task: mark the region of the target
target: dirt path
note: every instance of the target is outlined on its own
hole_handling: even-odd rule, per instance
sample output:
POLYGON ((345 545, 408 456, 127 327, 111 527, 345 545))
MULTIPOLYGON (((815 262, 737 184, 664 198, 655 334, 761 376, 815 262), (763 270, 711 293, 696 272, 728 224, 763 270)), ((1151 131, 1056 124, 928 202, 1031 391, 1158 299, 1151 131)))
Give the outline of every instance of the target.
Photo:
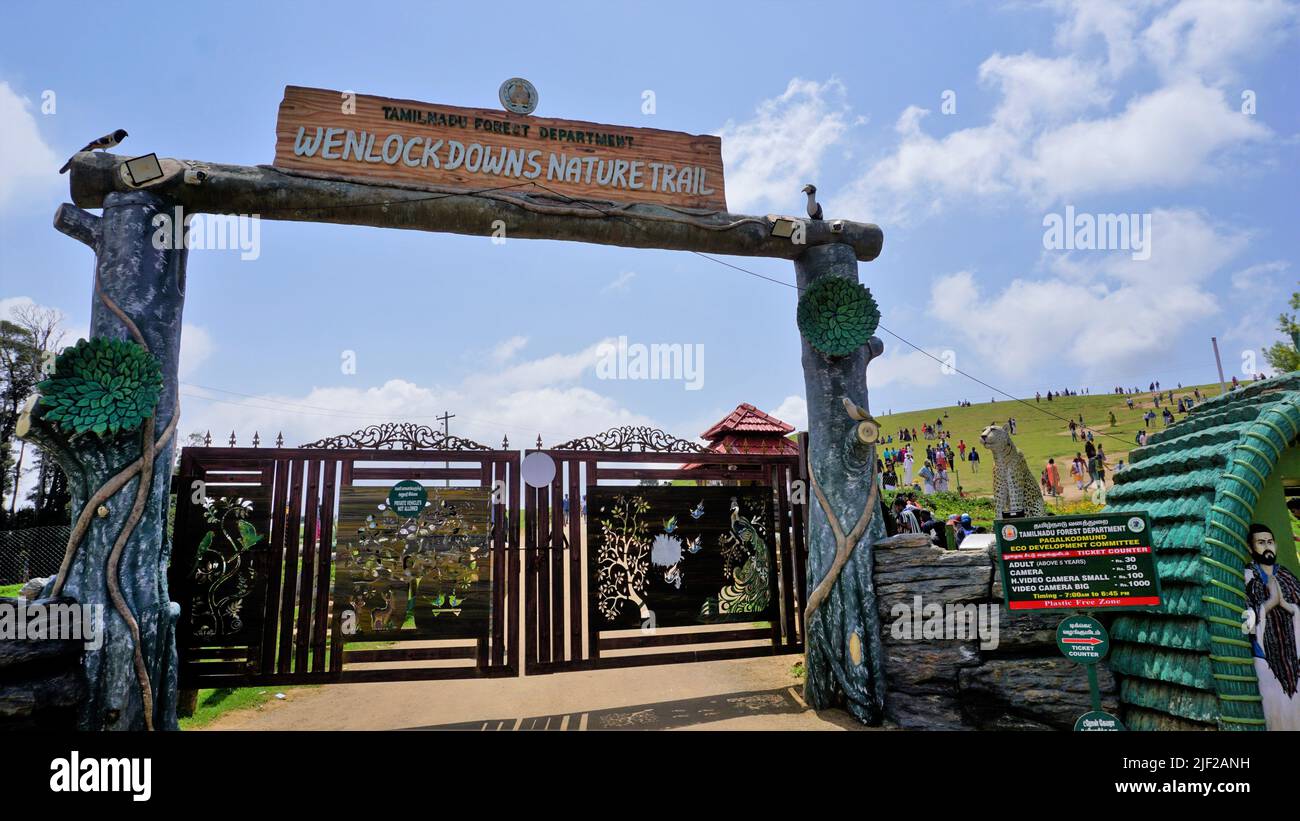
POLYGON ((524 678, 326 685, 316 688, 290 691, 286 699, 222 716, 205 730, 448 729, 826 729, 849 729, 858 727, 846 714, 832 710, 820 715, 802 703, 801 683, 790 674, 795 655, 687 664, 566 673, 524 678))

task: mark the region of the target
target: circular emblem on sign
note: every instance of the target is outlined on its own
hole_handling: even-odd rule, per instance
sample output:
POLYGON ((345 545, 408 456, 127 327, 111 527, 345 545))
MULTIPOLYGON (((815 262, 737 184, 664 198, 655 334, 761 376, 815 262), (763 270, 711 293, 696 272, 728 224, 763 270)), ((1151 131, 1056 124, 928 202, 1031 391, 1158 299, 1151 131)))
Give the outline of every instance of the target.
POLYGON ((1001 532, 1004 540, 1009 541, 1015 541, 1018 537, 1018 529, 1013 525, 1008 524, 1003 527, 1001 532))
POLYGON ((1131 532, 1138 533, 1142 532, 1145 528, 1145 521, 1140 517, 1135 516, 1129 519, 1127 525, 1128 528, 1131 532))
POLYGON ((1073 615, 1062 620, 1057 629, 1057 638, 1058 648, 1068 659, 1083 664, 1093 664, 1106 656, 1109 644, 1109 636, 1104 626, 1097 620, 1087 616, 1073 615))
POLYGON ((536 108, 538 103, 538 92, 531 82, 522 78, 515 77, 507 80, 500 85, 499 92, 499 99, 503 107, 511 113, 525 115, 531 114, 536 108))
POLYGON ((547 453, 536 452, 527 455, 522 462, 521 471, 523 480, 528 486, 538 488, 545 487, 551 484, 556 474, 556 466, 554 461, 547 453))
POLYGON ((427 491, 419 482, 411 480, 405 480, 398 483, 391 488, 388 497, 388 508, 401 517, 411 518, 419 515, 427 503, 427 491))
POLYGON ((1081 715, 1074 725, 1074 731, 1126 731, 1127 729, 1118 718, 1104 711, 1092 711, 1081 715))

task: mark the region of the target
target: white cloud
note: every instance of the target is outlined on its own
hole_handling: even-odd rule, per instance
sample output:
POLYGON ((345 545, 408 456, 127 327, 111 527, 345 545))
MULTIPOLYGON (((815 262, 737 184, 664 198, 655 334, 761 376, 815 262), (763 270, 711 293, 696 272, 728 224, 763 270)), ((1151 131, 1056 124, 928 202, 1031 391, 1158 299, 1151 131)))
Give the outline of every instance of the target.
POLYGON ((20 95, 6 82, 0 80, 0 210, 18 209, 33 210, 53 202, 61 179, 57 174, 61 161, 41 136, 34 114, 34 106, 30 100, 20 95))
POLYGON ((1072 53, 1085 53, 1094 40, 1099 38, 1105 46, 1105 65, 1107 74, 1112 77, 1120 75, 1134 65, 1138 58, 1140 50, 1134 38, 1140 28, 1140 16, 1147 8, 1158 4, 1161 0, 1056 0, 1051 4, 1067 17, 1056 29, 1056 43, 1072 53))
POLYGON ((804 201, 799 191, 804 184, 816 182, 816 175, 827 152, 839 143, 847 130, 849 117, 843 84, 834 78, 823 83, 796 78, 791 80, 783 94, 760 103, 751 119, 739 123, 729 120, 717 133, 722 139, 723 158, 726 169, 726 192, 729 210, 739 213, 760 212, 768 208, 788 214, 804 201))
MULTIPOLYGON (((867 368, 866 379, 869 392, 892 385, 919 387, 934 387, 953 374, 943 373, 942 363, 949 349, 930 348, 923 352, 914 350, 895 340, 885 336, 886 350, 884 355, 871 361, 867 368)), ((878 407, 872 413, 882 413, 878 407)))
POLYGON ((1255 298, 1263 290, 1273 285, 1274 275, 1288 270, 1290 266, 1288 262, 1279 260, 1252 265, 1231 274, 1231 282, 1234 289, 1243 292, 1251 298, 1255 298))
POLYGON ((178 368, 179 378, 186 379, 193 375, 204 361, 208 359, 215 349, 215 344, 210 333, 202 326, 186 324, 182 327, 181 344, 178 368))
POLYGON ((1103 87, 1097 66, 1084 63, 1072 57, 1045 58, 1029 53, 1008 56, 995 54, 982 63, 978 72, 982 83, 999 85, 1003 97, 993 114, 993 120, 1004 127, 1019 130, 1038 122, 1053 122, 1076 116, 1088 110, 1105 106, 1111 98, 1111 92, 1103 87))
POLYGON ((987 372, 991 368, 1004 377, 1021 377, 1035 370, 1066 363, 1088 374, 1110 373, 1137 362, 1155 362, 1181 342, 1184 332, 1220 312, 1218 299, 1205 288, 1218 272, 1247 247, 1249 233, 1218 227, 1197 211, 1157 210, 1151 215, 1152 254, 1148 261, 1133 260, 1130 253, 1093 251, 1062 253, 1044 259, 1044 278, 1018 277, 997 293, 988 293, 968 270, 937 279, 932 288, 933 314, 964 345, 958 349, 959 363, 973 361, 972 370, 987 372), (959 321, 952 320, 940 305, 965 305, 959 321))
POLYGON ((1152 187, 1171 187, 1204 181, 1217 171, 1213 161, 1217 152, 1232 145, 1268 138, 1270 130, 1231 106, 1220 91, 1193 81, 1163 88, 1132 101, 1124 112, 1109 118, 1075 123, 1040 135, 1021 168, 1021 188, 1047 201, 1099 192, 1140 190, 1152 187))
POLYGON ((526 345, 528 341, 527 337, 516 335, 502 341, 496 345, 491 353, 492 360, 497 363, 503 363, 514 357, 514 355, 526 345))
POLYGON ((618 292, 622 292, 627 290, 631 282, 636 276, 636 272, 627 271, 619 274, 615 279, 611 281, 602 288, 602 293, 618 292))
POLYGON ((1236 0, 1227 4, 1221 0, 1182 0, 1157 17, 1142 34, 1141 41, 1145 53, 1165 76, 1175 78, 1194 75, 1216 83, 1238 79, 1238 65, 1273 49, 1295 34, 1297 9, 1282 0, 1236 0))
POLYGON ((1063 17, 1055 35, 1059 56, 993 54, 979 66, 979 81, 998 90, 997 101, 986 121, 940 134, 925 131, 927 109, 907 106, 897 119, 898 142, 829 203, 831 211, 870 214, 873 218, 901 223, 968 199, 1028 200, 1041 207, 1078 196, 1185 186, 1219 177, 1237 149, 1274 138, 1269 128, 1239 110, 1238 89, 1227 92, 1223 86, 1238 64, 1271 51, 1295 32, 1296 9, 1277 0, 1236 3, 1202 2, 1119 4, 1106 0, 1050 3, 1063 17), (1126 99, 1118 97, 1114 83, 1137 65, 1155 66, 1156 86, 1126 99), (1105 47, 1100 54, 1092 47, 1100 40, 1105 47), (1144 29, 1153 8, 1157 17, 1144 29))
POLYGON ((482 372, 468 378, 465 384, 476 391, 490 392, 537 388, 554 384, 574 382, 586 372, 595 368, 602 345, 616 344, 616 340, 604 339, 575 353, 555 354, 515 364, 501 369, 482 372))
POLYGON ((515 446, 530 445, 539 434, 548 445, 620 425, 655 425, 652 419, 623 407, 614 399, 576 383, 594 368, 596 344, 575 353, 555 354, 517 364, 498 374, 475 375, 454 386, 426 385, 398 379, 366 387, 318 387, 301 394, 265 394, 253 399, 184 385, 182 432, 211 430, 215 440, 224 442, 232 429, 246 442, 256 430, 267 443, 282 431, 287 444, 293 445, 387 421, 412 421, 438 428, 437 416, 448 411, 456 415, 450 422, 451 432, 496 447, 507 434, 515 446))
POLYGON ((771 415, 793 426, 797 432, 807 430, 808 423, 807 404, 803 396, 789 395, 771 413, 771 415))
MULTIPOLYGON (((45 309, 51 307, 43 305, 26 296, 0 298, 0 318, 12 321, 16 320, 16 312, 21 309, 29 307, 35 307, 45 309)), ((59 347, 70 345, 82 338, 89 338, 89 329, 83 325, 73 325, 68 323, 66 313, 58 309, 53 309, 58 311, 60 315, 59 325, 63 332, 63 336, 59 343, 59 347)))

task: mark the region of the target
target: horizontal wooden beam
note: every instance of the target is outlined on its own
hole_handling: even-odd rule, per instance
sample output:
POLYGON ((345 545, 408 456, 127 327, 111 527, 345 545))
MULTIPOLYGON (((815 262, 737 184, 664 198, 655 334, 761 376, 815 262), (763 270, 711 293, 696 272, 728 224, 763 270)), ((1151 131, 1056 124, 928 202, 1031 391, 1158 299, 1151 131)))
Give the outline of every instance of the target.
MULTIPOLYGON (((262 219, 331 223, 455 233, 488 237, 503 226, 507 238, 562 240, 620 246, 793 259, 814 245, 843 244, 852 247, 859 261, 873 261, 881 251, 884 236, 877 225, 846 220, 806 221, 803 244, 772 235, 772 218, 692 211, 657 205, 575 201, 548 191, 542 183, 513 184, 503 178, 501 189, 470 192, 360 183, 280 170, 267 166, 243 166, 162 159, 163 178, 136 187, 123 171, 124 156, 88 151, 72 158, 70 186, 73 203, 83 208, 101 208, 107 194, 145 188, 178 203, 189 213, 260 215, 262 219)), ((790 199, 803 205, 797 191, 790 199)))

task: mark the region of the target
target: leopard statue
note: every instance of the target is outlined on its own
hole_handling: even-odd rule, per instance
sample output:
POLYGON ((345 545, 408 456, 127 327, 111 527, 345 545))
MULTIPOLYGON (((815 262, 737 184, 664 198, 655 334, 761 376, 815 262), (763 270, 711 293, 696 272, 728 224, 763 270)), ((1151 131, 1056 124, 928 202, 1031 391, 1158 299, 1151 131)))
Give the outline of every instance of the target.
POLYGON ((1048 515, 1039 483, 1029 469, 1024 454, 1016 448, 1007 429, 1002 426, 990 425, 980 434, 980 440, 995 459, 993 468, 995 512, 999 518, 1040 517, 1048 515))

